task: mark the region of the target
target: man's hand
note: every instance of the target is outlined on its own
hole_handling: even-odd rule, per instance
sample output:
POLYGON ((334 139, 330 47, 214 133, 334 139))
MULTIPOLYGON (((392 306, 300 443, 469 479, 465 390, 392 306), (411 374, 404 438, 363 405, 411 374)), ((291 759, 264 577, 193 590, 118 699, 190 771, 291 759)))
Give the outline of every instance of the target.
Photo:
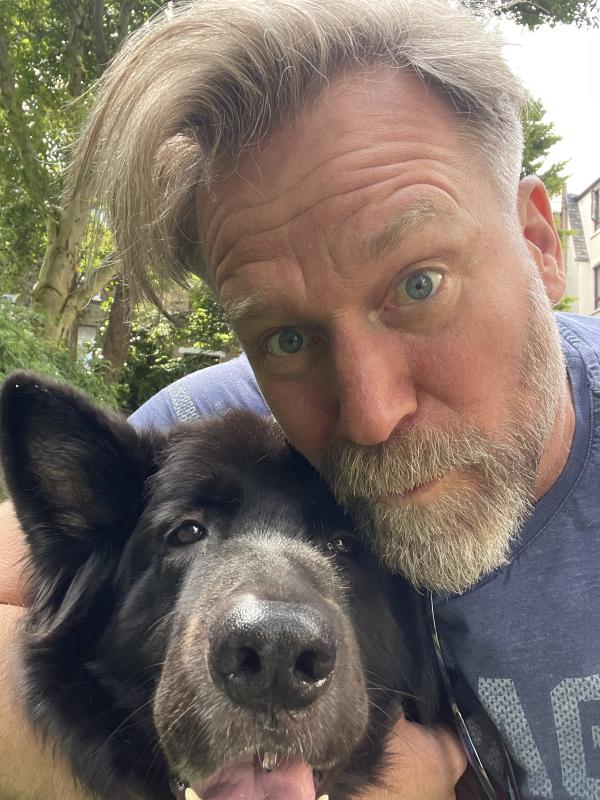
POLYGON ((8 501, 0 504, 0 604, 7 604, 19 606, 25 604, 25 578, 23 574, 24 562, 27 552, 27 546, 24 535, 18 522, 12 503, 8 501))
POLYGON ((59 755, 54 756, 52 745, 44 747, 27 722, 21 705, 17 679, 18 667, 16 658, 19 623, 25 610, 21 607, 26 602, 24 567, 24 558, 27 552, 27 546, 10 503, 2 503, 0 507, 0 799, 9 800, 86 800, 86 796, 75 784, 69 769, 59 755))
POLYGON ((15 673, 15 653, 17 645, 18 626, 24 610, 14 606, 0 605, 0 799, 9 800, 92 800, 76 785, 68 767, 58 754, 54 754, 51 745, 44 747, 25 720, 19 697, 18 682, 15 673))
POLYGON ((386 788, 369 790, 362 795, 360 800, 454 800, 456 785, 466 768, 466 758, 461 745, 455 735, 443 726, 427 728, 400 718, 388 740, 386 751, 390 766, 383 778, 386 788))

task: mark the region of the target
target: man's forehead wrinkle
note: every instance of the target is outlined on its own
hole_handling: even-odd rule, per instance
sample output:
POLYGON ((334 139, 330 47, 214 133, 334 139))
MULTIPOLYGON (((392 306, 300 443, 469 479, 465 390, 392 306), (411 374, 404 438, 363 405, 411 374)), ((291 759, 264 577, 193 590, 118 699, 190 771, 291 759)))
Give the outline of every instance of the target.
MULTIPOLYGON (((423 140, 397 139, 397 133, 383 136, 365 146, 358 145, 363 140, 354 131, 334 140, 337 152, 332 152, 326 148, 320 151, 315 163, 311 164, 307 171, 294 177, 292 190, 289 183, 277 190, 277 179, 266 185, 263 176, 263 171, 257 160, 257 153, 252 152, 247 155, 246 168, 241 164, 232 175, 220 184, 224 194, 219 200, 218 195, 210 204, 211 208, 206 220, 205 240, 209 249, 213 249, 219 239, 223 222, 233 214, 247 210, 242 204, 239 208, 224 207, 222 201, 229 194, 228 187, 236 183, 246 185, 253 196, 248 199, 255 216, 262 215, 266 217, 270 208, 284 200, 286 195, 291 194, 291 202, 297 204, 300 197, 304 197, 306 207, 318 200, 327 200, 328 196, 322 196, 322 184, 334 184, 333 178, 345 173, 348 177, 349 186, 342 182, 339 194, 353 189, 352 183, 360 179, 360 173, 389 170, 392 176, 399 162, 405 165, 414 160, 426 158, 429 163, 447 163, 445 148, 433 143, 425 144, 423 140), (365 166, 356 166, 357 162, 363 165, 371 159, 365 166)), ((292 162, 295 166, 298 148, 292 148, 289 138, 287 144, 287 154, 293 154, 292 162)), ((298 214, 305 210, 300 207, 289 211, 298 214)), ((237 237, 240 229, 235 224, 237 237)), ((281 174, 286 173, 283 165, 281 174)), ((269 164, 272 169, 277 164, 269 164)))
POLYGON ((367 249, 369 257, 372 261, 378 260, 390 249, 397 245, 404 238, 432 220, 442 220, 450 215, 449 210, 429 199, 421 199, 413 203, 406 209, 398 214, 380 231, 373 236, 367 243, 367 249))
MULTIPOLYGON (((391 194, 395 184, 401 190, 404 177, 398 174, 396 164, 391 162, 378 165, 346 170, 347 180, 343 182, 328 182, 330 189, 325 193, 317 187, 303 194, 299 188, 292 193, 288 188, 289 202, 277 209, 279 213, 274 218, 271 212, 281 198, 278 196, 265 202, 254 204, 252 208, 243 207, 222 215, 212 236, 213 244, 212 260, 214 270, 221 272, 226 260, 235 259, 234 250, 244 254, 244 261, 252 253, 244 251, 246 241, 274 234, 298 217, 310 211, 316 212, 323 205, 341 199, 345 202, 358 193, 375 191, 391 194), (364 179, 365 172, 370 174, 369 180, 364 179)), ((439 170, 436 183, 450 198, 456 202, 453 188, 439 170)), ((354 212, 337 223, 330 233, 335 236, 336 229, 347 223, 354 212)), ((408 159, 402 164, 405 170, 419 159, 408 159)), ((445 161, 430 158, 427 163, 444 165, 445 161)), ((372 197, 365 202, 372 202, 372 197)), ((324 223, 327 216, 322 217, 324 223)), ((264 252, 263 257, 269 254, 264 252)))

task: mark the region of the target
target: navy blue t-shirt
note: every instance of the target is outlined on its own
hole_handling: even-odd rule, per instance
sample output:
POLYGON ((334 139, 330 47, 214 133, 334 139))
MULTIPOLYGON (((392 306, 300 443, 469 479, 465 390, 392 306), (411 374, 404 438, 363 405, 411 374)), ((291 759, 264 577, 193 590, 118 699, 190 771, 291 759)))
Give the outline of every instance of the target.
MULTIPOLYGON (((576 414, 574 439, 569 459, 558 481, 537 503, 506 565, 463 594, 436 600, 436 614, 447 657, 471 690, 465 693, 457 686, 459 696, 473 692, 501 734, 521 773, 523 797, 550 800, 600 800, 600 538, 600 319, 563 314, 556 314, 567 362, 576 414)), ((186 377, 151 399, 129 419, 138 427, 167 427, 176 421, 241 406, 262 414, 269 414, 245 356, 186 377)), ((469 727, 486 765, 493 772, 499 771, 500 757, 492 738, 487 739, 485 718, 478 709, 469 708, 469 727)))

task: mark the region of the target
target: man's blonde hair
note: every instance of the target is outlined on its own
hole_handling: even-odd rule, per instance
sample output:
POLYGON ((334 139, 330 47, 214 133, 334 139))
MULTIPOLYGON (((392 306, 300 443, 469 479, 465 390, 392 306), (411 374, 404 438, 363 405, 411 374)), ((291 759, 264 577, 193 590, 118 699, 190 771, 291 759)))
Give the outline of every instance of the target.
POLYGON ((194 0, 161 12, 129 38, 100 82, 97 100, 76 152, 72 176, 73 186, 90 188, 95 202, 109 214, 124 272, 134 287, 151 296, 158 280, 181 280, 190 272, 202 275, 206 272, 194 201, 198 184, 208 185, 235 169, 236 159, 259 143, 274 127, 292 121, 331 81, 348 73, 385 65, 412 72, 440 93, 461 121, 465 139, 489 167, 509 211, 513 214, 522 155, 521 110, 527 96, 502 58, 500 39, 464 8, 441 0, 194 0))

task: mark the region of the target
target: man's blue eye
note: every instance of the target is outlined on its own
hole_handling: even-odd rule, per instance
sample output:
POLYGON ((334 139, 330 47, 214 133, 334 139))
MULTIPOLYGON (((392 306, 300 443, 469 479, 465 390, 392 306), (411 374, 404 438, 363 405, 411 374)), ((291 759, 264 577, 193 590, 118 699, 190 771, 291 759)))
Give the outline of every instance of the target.
POLYGON ((433 295, 438 289, 442 279, 442 274, 436 270, 428 269, 430 270, 419 270, 414 272, 405 279, 399 282, 395 288, 395 298, 398 303, 403 304, 407 304, 416 303, 427 299, 433 295))
POLYGON ((431 278, 427 273, 423 272, 410 276, 406 283, 406 292, 412 299, 419 300, 424 299, 430 295, 433 289, 433 282, 431 278))
POLYGON ((305 337, 299 330, 292 328, 285 328, 267 339, 266 345, 268 350, 271 354, 279 357, 293 355, 302 350, 305 345, 305 337))

